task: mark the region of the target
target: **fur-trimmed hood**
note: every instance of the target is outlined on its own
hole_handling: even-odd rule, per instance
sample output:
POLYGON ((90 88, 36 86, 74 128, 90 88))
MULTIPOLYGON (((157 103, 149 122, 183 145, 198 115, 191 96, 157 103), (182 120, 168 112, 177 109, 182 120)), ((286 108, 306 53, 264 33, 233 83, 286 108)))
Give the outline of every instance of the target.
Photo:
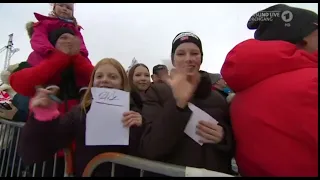
MULTIPOLYGON (((25 27, 27 31, 27 33, 30 39, 31 39, 32 35, 34 31, 33 28, 36 23, 37 22, 35 22, 29 21, 31 22, 27 22, 25 26, 25 27)), ((58 18, 46 16, 36 13, 34 13, 35 16, 38 21, 49 20, 55 20, 58 18)), ((84 29, 83 28, 83 27, 77 24, 77 27, 79 31, 84 29)))
POLYGON ((25 27, 27 31, 29 38, 31 39, 33 32, 33 28, 34 22, 30 21, 31 22, 26 23, 26 27, 25 27))

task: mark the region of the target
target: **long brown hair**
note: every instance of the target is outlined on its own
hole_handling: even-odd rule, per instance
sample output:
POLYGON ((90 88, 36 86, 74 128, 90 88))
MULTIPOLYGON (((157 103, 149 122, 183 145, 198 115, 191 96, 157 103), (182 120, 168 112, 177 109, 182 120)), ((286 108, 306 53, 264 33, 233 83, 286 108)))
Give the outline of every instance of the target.
POLYGON ((128 73, 128 75, 129 85, 132 90, 138 91, 137 87, 133 84, 133 76, 136 68, 140 66, 145 67, 148 71, 149 73, 149 69, 148 68, 145 64, 139 63, 131 67, 128 73))
POLYGON ((120 75, 122 80, 122 90, 129 92, 130 90, 130 89, 127 76, 126 77, 126 72, 122 65, 115 59, 111 58, 104 58, 97 63, 91 75, 90 80, 88 87, 88 88, 85 93, 81 102, 81 106, 84 112, 86 112, 86 108, 91 105, 92 101, 92 99, 91 88, 93 87, 94 77, 96 70, 102 65, 108 64, 111 65, 116 68, 120 75))

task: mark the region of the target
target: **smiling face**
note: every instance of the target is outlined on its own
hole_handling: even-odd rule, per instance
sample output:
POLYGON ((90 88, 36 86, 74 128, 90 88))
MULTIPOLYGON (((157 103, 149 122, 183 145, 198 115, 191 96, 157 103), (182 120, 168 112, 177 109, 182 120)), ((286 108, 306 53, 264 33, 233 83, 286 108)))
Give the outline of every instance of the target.
POLYGON ((145 67, 141 65, 137 67, 136 67, 133 74, 132 81, 134 86, 140 91, 146 91, 150 85, 150 75, 149 70, 145 67))
POLYGON ((123 89, 122 85, 122 81, 123 81, 120 74, 116 68, 113 65, 109 64, 101 64, 97 69, 94 75, 93 86, 94 87, 104 88, 108 88, 123 89))
POLYGON ((112 88, 122 90, 128 92, 130 91, 130 89, 127 76, 125 71, 122 65, 116 59, 110 58, 105 58, 101 60, 100 60, 95 66, 92 74, 91 75, 89 84, 87 89, 82 99, 81 104, 83 110, 86 111, 86 108, 91 104, 93 97, 92 99, 91 89, 92 87, 107 88, 112 88))
POLYGON ((183 43, 179 45, 175 51, 173 58, 174 65, 177 71, 181 71, 185 72, 189 75, 192 75, 199 71, 201 63, 201 52, 198 46, 193 43, 188 43, 190 42, 186 43, 183 43))

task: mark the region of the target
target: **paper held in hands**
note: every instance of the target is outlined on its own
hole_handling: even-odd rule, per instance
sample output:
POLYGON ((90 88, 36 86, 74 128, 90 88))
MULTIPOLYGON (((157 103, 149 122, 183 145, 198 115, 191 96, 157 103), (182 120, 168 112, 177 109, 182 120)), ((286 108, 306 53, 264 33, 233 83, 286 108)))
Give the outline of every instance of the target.
POLYGON ((90 110, 89 111, 86 116, 86 121, 85 144, 95 146, 100 145, 129 145, 129 128, 125 128, 122 123, 123 113, 129 111, 130 102, 129 93, 121 90, 105 88, 97 88, 93 87, 91 90, 92 96, 93 98, 90 110))
POLYGON ((199 142, 199 141, 202 137, 196 134, 196 126, 200 123, 198 122, 202 120, 206 121, 210 121, 216 124, 219 122, 216 120, 208 114, 193 104, 192 103, 188 103, 188 106, 189 108, 192 112, 192 114, 187 125, 186 126, 184 131, 188 136, 194 140, 199 144, 202 146, 204 144, 199 142))

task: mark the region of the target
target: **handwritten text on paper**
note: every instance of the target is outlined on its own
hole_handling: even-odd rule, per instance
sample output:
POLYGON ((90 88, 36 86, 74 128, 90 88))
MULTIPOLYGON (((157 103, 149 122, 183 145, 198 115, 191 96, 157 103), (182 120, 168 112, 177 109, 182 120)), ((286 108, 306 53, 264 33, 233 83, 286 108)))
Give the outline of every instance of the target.
POLYGON ((93 99, 89 112, 87 113, 86 124, 86 137, 85 141, 86 145, 96 146, 99 145, 128 145, 129 141, 129 129, 124 127, 122 121, 123 113, 129 111, 129 93, 121 90, 106 88, 92 88, 91 91, 93 99))

